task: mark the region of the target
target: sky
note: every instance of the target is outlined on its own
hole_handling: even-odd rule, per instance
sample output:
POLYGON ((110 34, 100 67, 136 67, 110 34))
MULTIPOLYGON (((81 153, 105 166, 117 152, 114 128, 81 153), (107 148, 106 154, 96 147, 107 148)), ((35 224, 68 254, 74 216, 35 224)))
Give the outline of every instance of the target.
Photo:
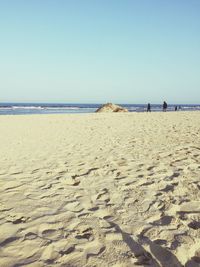
POLYGON ((103 103, 107 102, 122 103, 161 103, 165 100, 170 103, 200 104, 200 0, 194 0, 44 0, 0 0, 0 102, 49 102, 72 103, 103 103))

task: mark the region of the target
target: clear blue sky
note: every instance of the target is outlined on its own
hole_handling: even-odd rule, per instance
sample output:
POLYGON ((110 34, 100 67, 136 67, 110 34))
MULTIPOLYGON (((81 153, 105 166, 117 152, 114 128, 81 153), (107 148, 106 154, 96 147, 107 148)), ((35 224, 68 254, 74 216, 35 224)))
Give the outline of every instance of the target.
POLYGON ((159 103, 165 100, 171 103, 200 103, 200 0, 195 0, 0 0, 0 101, 37 102, 66 102, 99 103, 109 102, 122 103, 159 103))

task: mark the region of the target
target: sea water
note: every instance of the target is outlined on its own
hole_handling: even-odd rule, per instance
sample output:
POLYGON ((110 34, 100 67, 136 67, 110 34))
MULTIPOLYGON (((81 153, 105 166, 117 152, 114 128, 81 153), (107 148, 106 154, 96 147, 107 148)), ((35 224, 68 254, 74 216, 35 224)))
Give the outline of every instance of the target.
MULTIPOLYGON (((0 115, 18 115, 23 114, 21 115, 28 114, 47 114, 78 113, 93 113, 103 104, 81 104, 75 103, 71 104, 63 103, 65 104, 51 103, 0 103, 0 115)), ((168 111, 173 111, 175 110, 175 106, 177 106, 179 111, 196 110, 200 110, 200 104, 188 105, 180 104, 182 105, 179 104, 175 105, 168 105, 168 111)), ((121 106, 126 108, 131 112, 145 112, 148 105, 144 104, 118 104, 121 106)), ((150 109, 154 112, 162 111, 162 104, 152 104, 150 109)))

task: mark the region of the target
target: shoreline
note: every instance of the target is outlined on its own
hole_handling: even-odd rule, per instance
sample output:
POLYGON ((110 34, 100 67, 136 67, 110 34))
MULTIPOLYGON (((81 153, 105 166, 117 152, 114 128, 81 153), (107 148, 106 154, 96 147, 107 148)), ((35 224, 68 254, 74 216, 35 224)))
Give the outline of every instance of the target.
MULTIPOLYGON (((20 116, 18 117, 25 116, 36 116, 40 115, 45 116, 57 116, 80 115, 84 115, 99 114, 117 114, 118 117, 120 113, 121 114, 123 113, 113 112, 104 112, 100 113, 92 112, 75 112, 73 113, 36 113, 18 114, 0 114, 0 118, 6 116, 6 117, 13 116, 13 117, 20 116)), ((200 111, 200 110, 182 110, 178 111, 170 110, 165 112, 161 111, 153 111, 149 112, 145 111, 130 111, 125 113, 128 114, 147 114, 145 113, 152 114, 150 113, 156 114, 160 114, 165 113, 163 114, 168 114, 189 113, 195 113, 195 112, 199 113, 200 111)))

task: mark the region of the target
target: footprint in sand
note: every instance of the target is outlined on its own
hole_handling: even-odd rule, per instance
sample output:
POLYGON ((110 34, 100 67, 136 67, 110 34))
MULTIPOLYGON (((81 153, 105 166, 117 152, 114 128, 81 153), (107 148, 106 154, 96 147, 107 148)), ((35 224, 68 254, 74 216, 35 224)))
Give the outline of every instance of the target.
POLYGON ((83 224, 79 224, 76 228, 76 233, 75 238, 81 241, 85 242, 94 240, 93 229, 89 225, 83 224))
POLYGON ((66 177, 68 178, 61 178, 60 181, 63 185, 72 186, 78 186, 80 183, 81 182, 77 179, 70 177, 66 177))
POLYGON ((19 215, 15 214, 11 214, 13 215, 8 215, 6 218, 6 220, 9 222, 13 222, 11 223, 16 224, 25 223, 29 218, 26 217, 22 215, 18 214, 19 215))
POLYGON ((26 233, 24 236, 24 240, 32 240, 37 238, 38 237, 36 233, 30 232, 26 233))
POLYGON ((175 219, 173 216, 169 216, 165 215, 166 216, 163 216, 158 220, 152 222, 151 224, 155 226, 166 226, 172 223, 175 219))
POLYGON ((105 248, 105 246, 101 243, 97 241, 99 240, 96 240, 92 241, 92 242, 79 245, 76 245, 76 249, 82 251, 83 251, 83 256, 86 260, 87 262, 90 259, 95 257, 95 258, 104 252, 105 248))
POLYGON ((96 195, 96 200, 98 201, 102 201, 108 203, 110 200, 109 192, 107 188, 105 188, 101 190, 99 194, 96 195))
POLYGON ((188 226, 188 227, 193 229, 196 230, 200 229, 200 221, 193 221, 189 223, 188 226))
POLYGON ((76 201, 69 203, 65 206, 67 210, 71 211, 72 212, 81 212, 83 209, 80 204, 80 202, 76 201))
POLYGON ((38 230, 38 236, 39 236, 45 239, 54 240, 54 241, 60 239, 58 238, 62 238, 64 235, 64 233, 62 229, 57 227, 57 226, 53 224, 48 224, 49 223, 45 224, 41 224, 38 230))

